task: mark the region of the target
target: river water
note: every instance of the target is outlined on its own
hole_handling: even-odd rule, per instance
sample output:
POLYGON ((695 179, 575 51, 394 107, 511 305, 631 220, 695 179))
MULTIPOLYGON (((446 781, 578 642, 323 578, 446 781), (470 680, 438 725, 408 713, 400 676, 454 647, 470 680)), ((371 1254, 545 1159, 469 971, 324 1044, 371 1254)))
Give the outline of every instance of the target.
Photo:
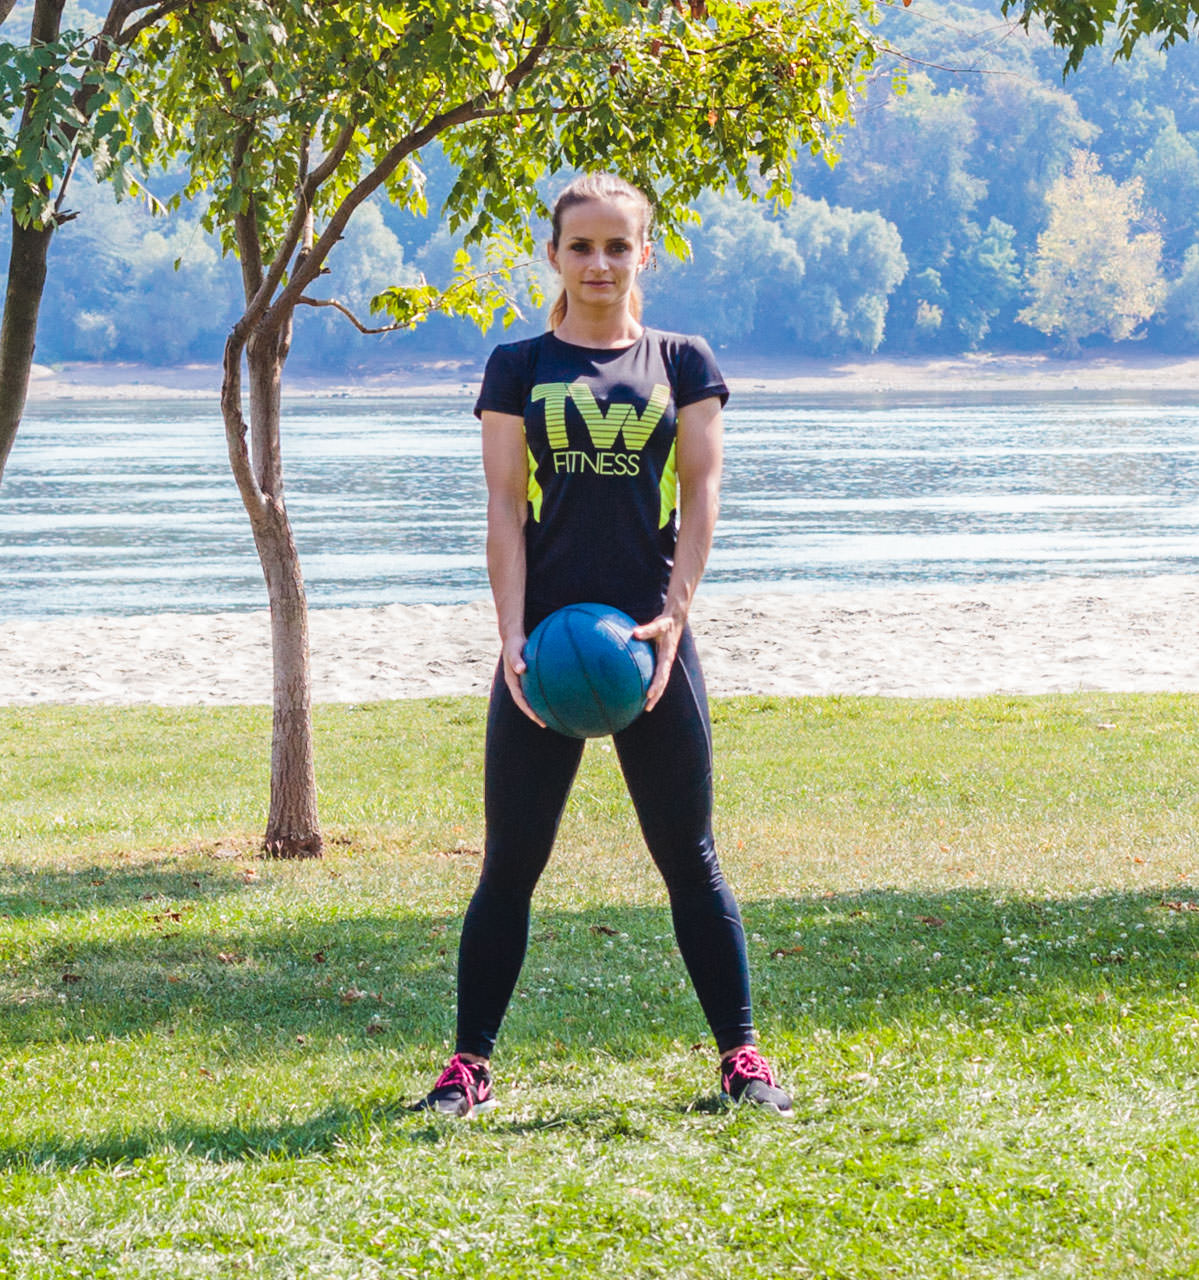
MULTIPOLYGON (((739 394, 727 413, 726 472, 721 520, 704 587, 722 591, 845 589, 868 586, 1199 572, 1199 404, 1179 397, 1007 394, 1000 396, 899 396, 814 401, 739 394)), ((246 517, 231 477, 217 405, 206 402, 71 401, 30 406, 0 490, 0 618, 263 608, 265 592, 246 517)), ((285 404, 284 439, 288 502, 313 607, 456 602, 487 594, 483 546, 484 491, 477 427, 468 398, 433 400, 303 400, 285 404)))

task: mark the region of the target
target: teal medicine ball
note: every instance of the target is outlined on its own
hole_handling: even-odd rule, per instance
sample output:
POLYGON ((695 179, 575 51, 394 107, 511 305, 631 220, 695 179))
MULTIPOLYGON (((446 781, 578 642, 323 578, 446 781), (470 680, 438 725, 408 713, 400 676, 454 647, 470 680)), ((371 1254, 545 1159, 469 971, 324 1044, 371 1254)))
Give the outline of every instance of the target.
POLYGON ((651 643, 632 637, 635 621, 620 610, 594 602, 565 606, 546 617, 530 634, 523 653, 527 668, 520 678, 528 704, 549 727, 567 736, 579 738, 606 736, 626 728, 643 711, 654 670, 655 653, 651 643))

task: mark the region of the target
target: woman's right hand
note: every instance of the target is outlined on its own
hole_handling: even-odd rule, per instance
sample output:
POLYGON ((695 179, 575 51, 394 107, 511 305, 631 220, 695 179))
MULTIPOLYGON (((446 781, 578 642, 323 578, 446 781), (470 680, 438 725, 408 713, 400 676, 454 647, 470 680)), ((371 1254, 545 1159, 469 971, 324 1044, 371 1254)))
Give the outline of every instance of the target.
POLYGON ((514 702, 524 714, 540 727, 545 728, 545 722, 536 715, 525 697, 519 676, 528 668, 523 656, 526 638, 522 633, 513 636, 504 642, 502 657, 505 682, 514 702))

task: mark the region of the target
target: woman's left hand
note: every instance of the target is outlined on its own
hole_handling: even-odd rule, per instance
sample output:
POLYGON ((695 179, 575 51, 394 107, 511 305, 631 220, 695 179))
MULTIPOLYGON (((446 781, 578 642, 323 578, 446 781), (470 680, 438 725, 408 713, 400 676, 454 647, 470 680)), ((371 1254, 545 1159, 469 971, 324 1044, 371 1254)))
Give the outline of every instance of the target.
POLYGON ((631 632, 635 638, 650 641, 655 645, 656 653, 655 671, 648 692, 645 710, 650 711, 657 704, 665 690, 685 625, 685 619, 665 613, 645 624, 637 627, 631 632))

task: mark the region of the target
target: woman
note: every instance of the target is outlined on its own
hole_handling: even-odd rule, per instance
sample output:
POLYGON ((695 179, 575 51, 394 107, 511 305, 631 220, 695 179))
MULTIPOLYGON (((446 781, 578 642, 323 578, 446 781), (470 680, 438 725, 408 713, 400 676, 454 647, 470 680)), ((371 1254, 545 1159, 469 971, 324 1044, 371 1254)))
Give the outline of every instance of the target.
POLYGON ((563 283, 546 335, 496 348, 488 362, 478 403, 488 495, 487 558, 502 644, 487 726, 485 773, 486 843, 481 879, 464 918, 459 954, 457 1052, 419 1107, 462 1117, 495 1106, 489 1059, 525 956, 531 895, 548 857, 584 743, 544 727, 521 692, 526 636, 543 617, 567 603, 594 601, 622 608, 640 624, 634 634, 656 645, 656 666, 644 713, 613 740, 651 854, 667 884, 679 948, 721 1053, 722 1094, 791 1118, 792 1104, 755 1047, 744 933, 737 905, 719 869, 712 834, 711 738, 705 689, 686 617, 710 549, 718 505, 725 385, 705 341, 642 327, 636 277, 649 261, 651 208, 641 191, 610 175, 596 174, 572 181, 555 204, 548 258, 563 283))

